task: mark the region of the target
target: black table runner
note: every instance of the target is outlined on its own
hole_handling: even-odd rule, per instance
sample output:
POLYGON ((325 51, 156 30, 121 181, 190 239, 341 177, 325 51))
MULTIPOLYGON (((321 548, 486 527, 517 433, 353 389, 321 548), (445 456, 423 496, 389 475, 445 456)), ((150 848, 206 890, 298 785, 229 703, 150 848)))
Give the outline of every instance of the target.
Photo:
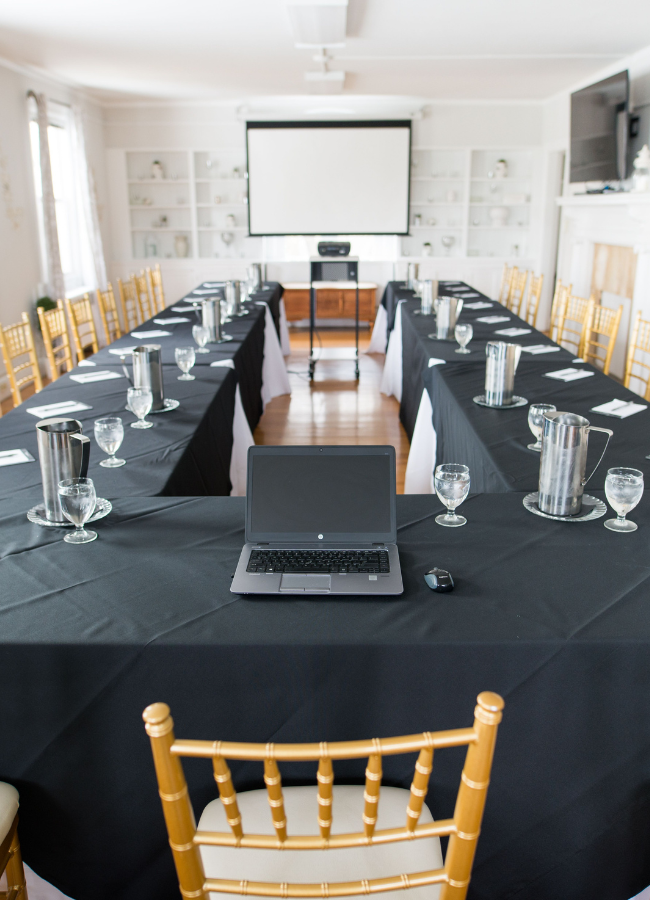
MULTIPOLYGON (((398 539, 406 593, 401 598, 241 598, 229 593, 230 579, 243 542, 243 498, 133 498, 116 501, 113 514, 98 524, 99 540, 82 548, 64 545, 60 533, 30 525, 17 498, 6 501, 0 510, 0 601, 1 719, 12 739, 0 741, 0 778, 15 784, 21 793, 21 839, 27 863, 75 900, 170 900, 178 895, 148 743, 140 716, 147 703, 170 702, 178 736, 208 739, 306 741, 382 736, 469 725, 477 693, 484 688, 500 692, 507 701, 469 896, 625 900, 650 882, 647 836, 650 825, 650 722, 646 711, 650 680, 649 545, 650 510, 644 501, 630 516, 641 526, 634 535, 617 535, 603 528, 603 519, 583 525, 556 523, 533 516, 523 508, 521 493, 473 496, 461 508, 469 523, 462 529, 443 529, 432 521, 441 508, 435 496, 398 497, 398 539), (422 574, 435 563, 451 570, 458 586, 452 595, 436 595, 425 587, 422 574)), ((463 754, 442 750, 436 757, 428 801, 436 818, 451 815, 463 754)), ((209 762, 187 761, 186 770, 196 812, 217 795, 209 762)), ((386 783, 409 787, 411 760, 389 757, 384 766, 386 783)), ((262 787, 260 766, 232 763, 236 788, 262 787)), ((314 766, 284 766, 285 784, 314 782, 314 766)), ((363 783, 363 761, 335 766, 337 780, 363 783)))

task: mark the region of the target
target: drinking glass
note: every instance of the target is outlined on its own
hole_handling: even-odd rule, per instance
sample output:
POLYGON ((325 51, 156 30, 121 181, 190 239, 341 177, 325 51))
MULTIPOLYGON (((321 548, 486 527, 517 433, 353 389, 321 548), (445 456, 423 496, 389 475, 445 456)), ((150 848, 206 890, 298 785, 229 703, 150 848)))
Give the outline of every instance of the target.
POLYGON ((556 406, 549 404, 543 404, 530 404, 528 414, 528 424, 531 431, 536 438, 536 442, 527 445, 527 448, 539 452, 542 450, 542 439, 544 420, 544 412, 556 412, 556 406))
POLYGON ((470 474, 467 466, 459 464, 443 464, 436 467, 434 477, 434 484, 437 496, 447 508, 446 514, 437 515, 435 522, 441 525, 451 527, 456 527, 466 524, 466 517, 456 515, 454 511, 467 497, 470 486, 470 474))
POLYGON ((195 376, 189 374, 190 369, 192 368, 195 362, 195 351, 193 347, 177 347, 175 350, 175 356, 176 362, 183 374, 178 376, 178 380, 195 380, 195 376))
POLYGON ((205 354, 210 353, 210 350, 206 348, 206 344, 208 343, 210 335, 210 330, 207 326, 200 325, 194 325, 192 329, 192 335, 198 346, 196 353, 205 354))
POLYGON ((617 532, 632 532, 637 530, 637 524, 626 519, 626 514, 637 506, 642 496, 644 488, 644 479, 642 471, 632 468, 617 467, 608 470, 605 483, 605 491, 608 502, 617 514, 617 518, 607 520, 603 523, 607 529, 617 532))
POLYGON ((466 345, 470 342, 473 336, 473 326, 468 323, 460 323, 455 326, 455 337, 460 345, 460 347, 454 351, 461 354, 468 354, 472 351, 466 349, 466 345))
POLYGON ((97 532, 83 529, 84 524, 94 513, 96 502, 96 494, 93 481, 89 478, 72 478, 58 482, 58 492, 63 512, 66 518, 75 525, 75 530, 65 534, 64 541, 75 544, 90 542, 97 538, 97 532))
POLYGON ((132 428, 143 429, 153 427, 153 423, 145 421, 146 416, 151 410, 153 400, 152 393, 150 388, 128 388, 127 395, 128 406, 138 419, 138 421, 130 424, 132 428))
POLYGON ((452 248, 455 242, 455 236, 442 236, 441 241, 442 245, 447 251, 446 255, 449 256, 452 248))
POLYGON ((235 305, 234 301, 230 301, 227 299, 221 299, 221 318, 222 324, 226 323, 231 322, 234 314, 235 309, 235 305))
POLYGON ((94 424, 94 431, 96 442, 103 451, 109 455, 108 459, 100 461, 99 466, 113 468, 125 465, 126 459, 115 458, 115 454, 121 445, 124 437, 124 429, 121 417, 111 416, 97 419, 94 424))

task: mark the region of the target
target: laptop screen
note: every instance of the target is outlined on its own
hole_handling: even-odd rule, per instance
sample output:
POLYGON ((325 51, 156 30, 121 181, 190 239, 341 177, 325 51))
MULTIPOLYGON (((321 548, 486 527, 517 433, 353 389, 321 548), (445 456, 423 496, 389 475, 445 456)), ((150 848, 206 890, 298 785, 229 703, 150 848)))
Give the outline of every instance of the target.
POLYGON ((288 536, 305 540, 369 539, 390 540, 395 531, 394 518, 395 477, 394 470, 394 449, 390 447, 252 447, 249 458, 249 486, 247 532, 253 540, 261 540, 263 535, 288 536))

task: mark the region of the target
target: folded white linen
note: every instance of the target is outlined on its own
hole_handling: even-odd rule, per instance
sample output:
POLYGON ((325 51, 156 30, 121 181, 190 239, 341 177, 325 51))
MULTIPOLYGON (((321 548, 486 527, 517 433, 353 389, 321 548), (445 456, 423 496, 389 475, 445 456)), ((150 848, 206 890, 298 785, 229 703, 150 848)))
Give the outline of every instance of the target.
POLYGON ((140 339, 147 339, 166 336, 171 336, 172 333, 165 330, 155 329, 148 331, 133 331, 130 336, 140 339))
POLYGON ((478 317, 475 321, 487 324, 496 324, 496 323, 509 321, 511 317, 507 316, 492 315, 488 316, 478 317))
POLYGON ((210 363, 210 367, 225 367, 235 369, 234 361, 231 359, 224 359, 222 360, 218 360, 214 362, 210 363))
POLYGON ((493 306, 493 303, 488 302, 484 301, 479 301, 477 302, 464 304, 464 309, 472 309, 476 310, 485 308, 489 308, 493 306))
POLYGON ((109 348, 109 353, 119 356, 125 356, 131 354, 136 349, 136 345, 126 347, 118 348, 109 348))
POLYGON ((39 418, 53 417, 65 415, 78 411, 92 409, 90 405, 76 401, 66 401, 64 402, 29 408, 26 408, 25 411, 39 418))
POLYGON ((518 336, 531 333, 532 329, 521 328, 517 327, 512 327, 504 329, 497 330, 493 333, 500 335, 512 337, 518 336))
POLYGON ((547 377, 566 382, 574 381, 593 376, 594 372, 567 367, 563 369, 543 374, 547 377))
POLYGON ((155 318, 154 317, 153 322, 157 324, 164 325, 177 324, 190 322, 191 321, 188 317, 183 317, 177 316, 179 317, 155 318))
MULTIPOLYGON (((186 313, 191 311, 197 307, 193 304, 189 306, 175 306, 171 307, 171 311, 186 313)), ((198 299, 195 304, 198 305, 198 299)))
POLYGON ((623 419, 647 409, 647 405, 636 403, 632 401, 624 401, 615 399, 599 406, 593 407, 590 411, 617 418, 623 419))
POLYGON ((27 462, 34 461, 34 458, 30 452, 25 449, 14 449, 16 450, 0 451, 0 467, 13 465, 27 462))
POLYGON ((459 294, 457 295, 463 299, 467 299, 480 296, 479 293, 475 292, 471 292, 463 293, 465 292, 461 293, 457 293, 459 294))
POLYGON ((438 365, 446 364, 446 361, 444 359, 434 358, 429 358, 428 363, 428 368, 438 365))
POLYGON ((124 375, 115 371, 109 370, 100 370, 100 371, 70 375, 70 379, 82 384, 114 379, 123 378, 124 375))
POLYGON ((556 345, 549 345, 539 344, 537 345, 531 345, 524 347, 522 347, 522 351, 530 354, 535 355, 552 352, 556 352, 562 349, 562 348, 556 345))
POLYGON ((82 359, 78 361, 77 366, 80 367, 93 367, 97 365, 94 361, 87 359, 82 359))

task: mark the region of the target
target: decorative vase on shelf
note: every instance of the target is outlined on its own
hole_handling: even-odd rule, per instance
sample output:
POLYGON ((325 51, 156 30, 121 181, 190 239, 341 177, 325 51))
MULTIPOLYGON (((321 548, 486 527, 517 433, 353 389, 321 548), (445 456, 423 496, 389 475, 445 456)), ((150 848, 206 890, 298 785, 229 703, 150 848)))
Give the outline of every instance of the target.
POLYGON ((633 192, 644 193, 650 191, 650 149, 646 143, 638 153, 634 161, 633 188, 633 192))
POLYGON ((162 164, 159 160, 154 160, 151 167, 151 178, 154 180, 164 180, 164 169, 162 164))
POLYGON ((235 217, 232 213, 226 214, 225 221, 226 226, 229 230, 236 227, 236 221, 235 217))
POLYGON ((174 239, 174 247, 176 258, 186 258, 189 254, 189 240, 187 235, 177 234, 174 239))
POLYGON ((145 248, 145 257, 158 257, 158 245, 156 240, 154 236, 149 236, 146 241, 145 248))
POLYGON ((416 213, 413 217, 413 223, 414 227, 420 227, 422 223, 422 217, 420 213, 416 213))
POLYGON ((433 255, 433 250, 432 246, 430 242, 423 243, 422 256, 429 257, 433 255))
POLYGON ((499 159, 496 163, 494 171, 495 178, 500 179, 507 178, 508 174, 508 162, 504 159, 499 159))
POLYGON ((502 206, 494 206, 489 209, 489 217, 493 226, 498 227, 502 227, 506 225, 509 217, 509 208, 502 206))

